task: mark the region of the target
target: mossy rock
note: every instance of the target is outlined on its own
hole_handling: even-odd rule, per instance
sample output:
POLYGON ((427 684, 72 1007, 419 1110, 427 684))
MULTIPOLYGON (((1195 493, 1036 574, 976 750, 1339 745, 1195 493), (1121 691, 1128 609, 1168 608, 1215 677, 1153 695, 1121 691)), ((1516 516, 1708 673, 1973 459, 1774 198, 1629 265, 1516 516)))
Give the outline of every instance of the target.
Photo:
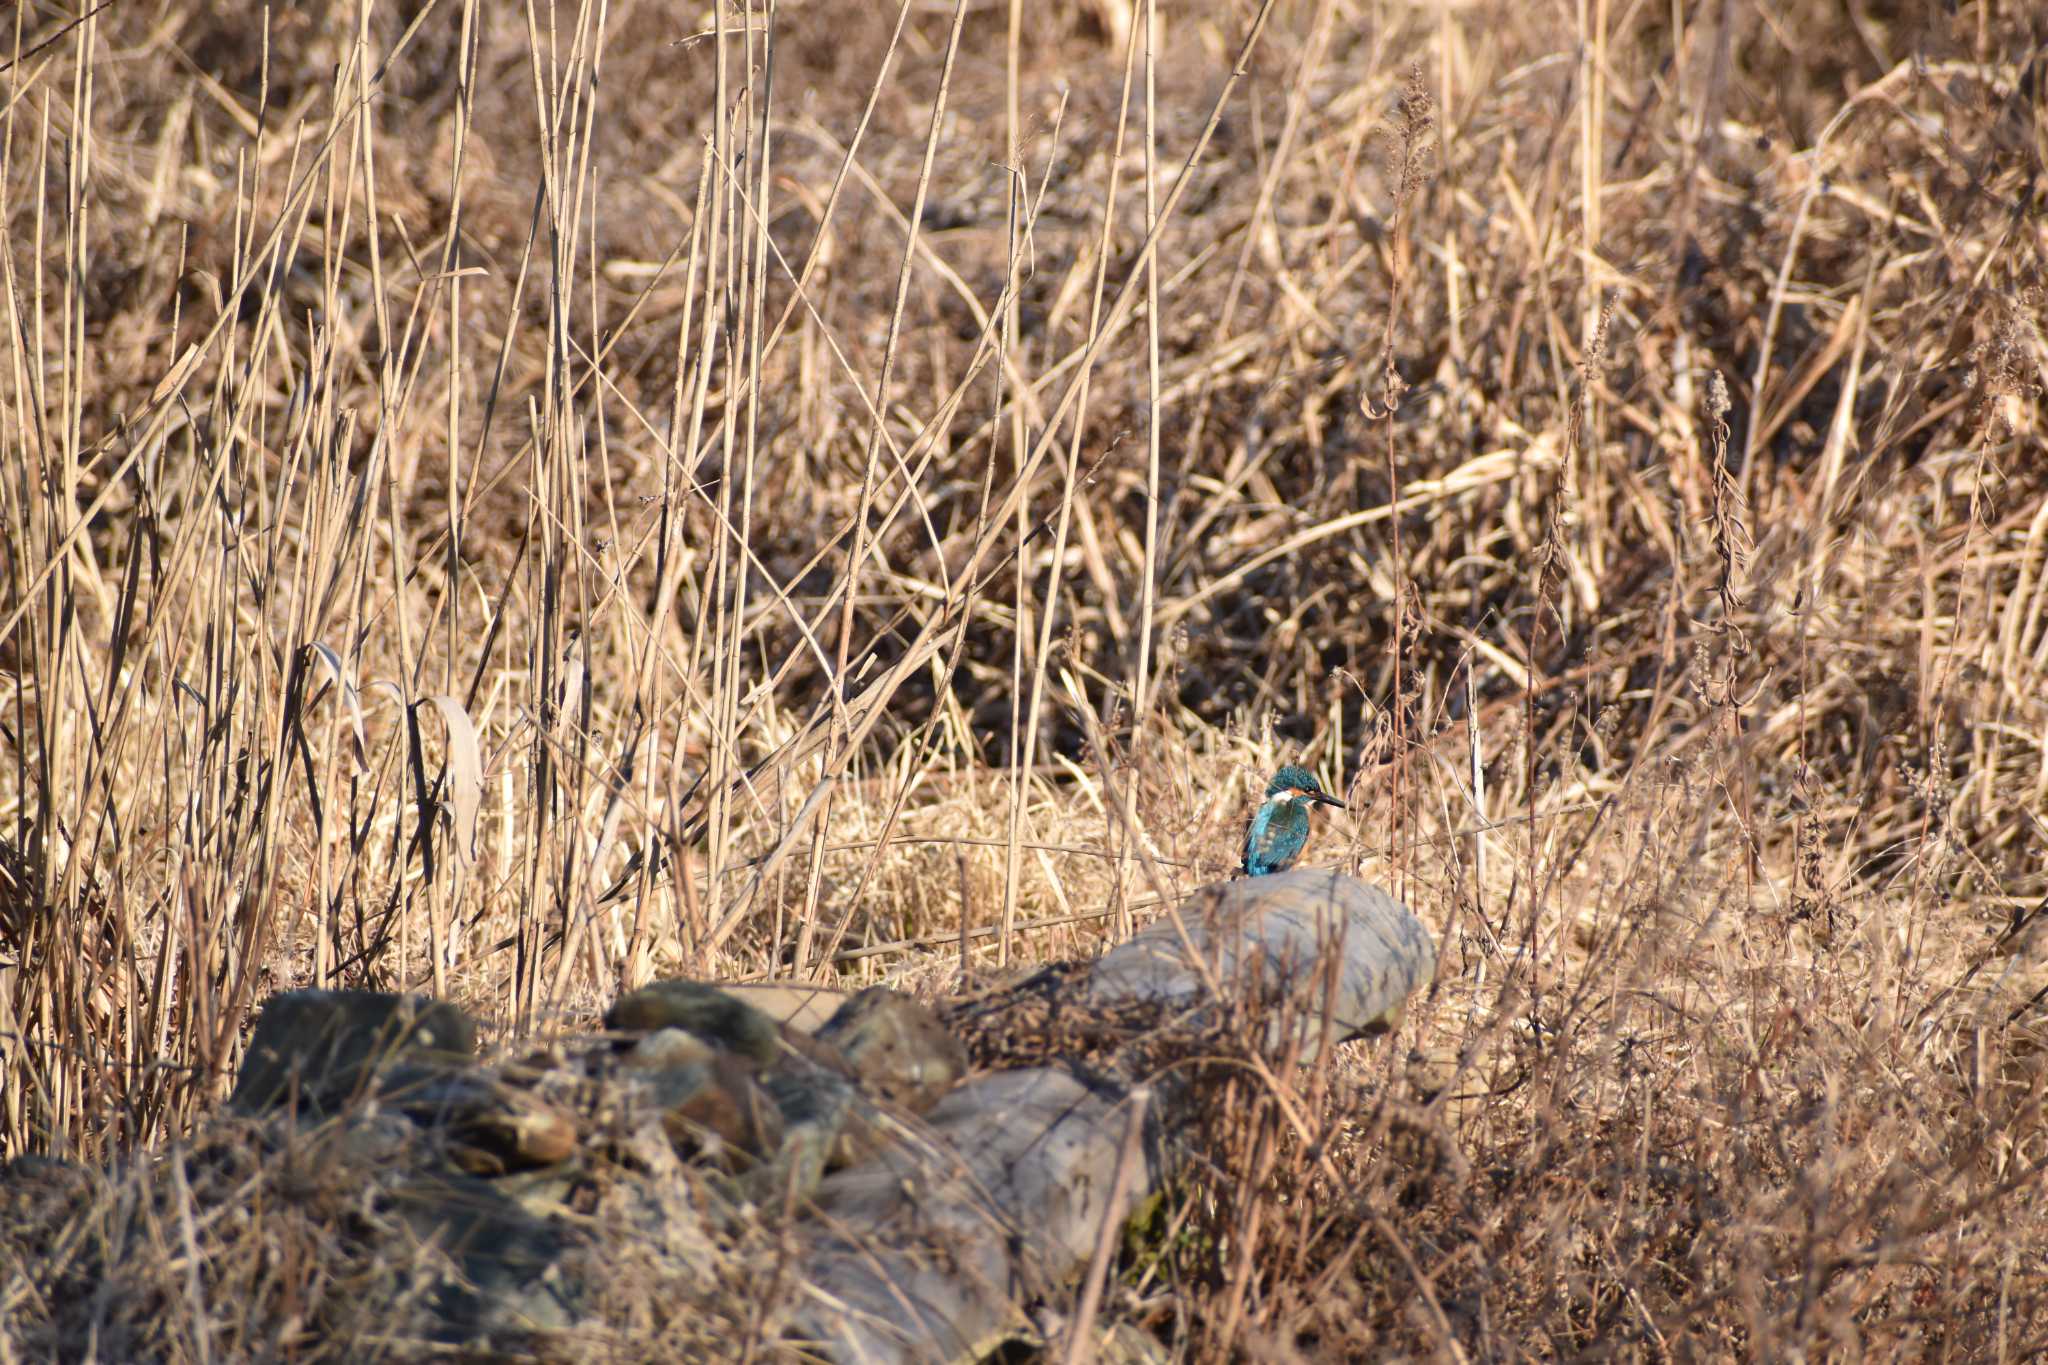
POLYGON ((327 1116, 372 1087, 379 1070, 399 1060, 437 1065, 469 1065, 476 1053, 476 1026, 459 1007, 420 996, 378 992, 310 989, 277 994, 263 1004, 229 1104, 235 1112, 254 1116, 293 1103, 308 1116, 327 1116))
POLYGON ((604 1018, 607 1029, 620 1032, 649 1032, 670 1028, 680 1029, 716 1047, 765 1065, 782 1053, 782 1028, 769 1016, 713 985, 687 980, 669 980, 651 984, 618 999, 604 1018))
POLYGON ((967 1049, 930 1008, 901 993, 877 985, 851 998, 816 1032, 816 1039, 837 1049, 867 1093, 919 1113, 927 1112, 967 1074, 967 1049))

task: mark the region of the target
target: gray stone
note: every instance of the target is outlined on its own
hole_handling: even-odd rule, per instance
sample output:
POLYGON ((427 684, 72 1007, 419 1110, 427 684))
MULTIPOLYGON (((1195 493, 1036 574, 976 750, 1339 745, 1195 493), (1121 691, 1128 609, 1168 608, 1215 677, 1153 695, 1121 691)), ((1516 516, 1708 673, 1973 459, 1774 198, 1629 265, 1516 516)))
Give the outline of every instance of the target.
POLYGON ((853 1086, 843 1077, 823 1067, 790 1068, 762 1078, 783 1122, 783 1138, 772 1160, 749 1180, 747 1189, 757 1202, 770 1203, 785 1199, 806 1199, 817 1188, 829 1165, 842 1164, 846 1155, 841 1142, 858 1100, 853 1086))
POLYGON ((637 1102, 658 1112, 663 1127, 679 1155, 707 1157, 732 1170, 744 1169, 772 1156, 784 1139, 784 1122, 776 1102, 745 1065, 730 1057, 718 1054, 707 1061, 669 1068, 634 1071, 637 1102))
POLYGON ((835 1046, 867 1093, 920 1113, 926 1112, 967 1074, 968 1060, 965 1048, 929 1008, 903 994, 879 986, 866 989, 845 1003, 816 1033, 817 1040, 835 1046))
POLYGON ((445 1063, 473 1060, 476 1043, 475 1024, 458 1007, 418 996, 378 992, 303 990, 274 995, 262 1007, 229 1104, 236 1113, 255 1115, 296 1102, 300 1112, 314 1117, 333 1113, 369 1088, 378 1068, 402 1056, 445 1063))
POLYGON ((1095 1359, 1099 1365, 1170 1365, 1171 1358, 1166 1348, 1156 1337, 1129 1323, 1118 1322, 1100 1334, 1095 1359))
POLYGON ((567 1330, 577 1322, 578 1291, 558 1266, 567 1244, 552 1220, 538 1217, 487 1179, 431 1171, 406 1180, 390 1191, 390 1209, 422 1243, 431 1243, 449 1258, 456 1273, 436 1284, 430 1302, 440 1327, 436 1337, 445 1343, 471 1347, 503 1336, 567 1330))
POLYGON ((654 983, 619 999, 605 1017, 606 1028, 620 1032, 652 1031, 670 1028, 682 1029, 705 1042, 765 1065, 782 1052, 782 1032, 775 1020, 716 987, 695 981, 672 980, 654 983))
MULTIPOLYGON (((982 1359, 1021 1325, 1018 1304, 1058 1291, 1092 1247, 1104 1217, 1120 1217, 1127 1209, 1108 1206, 1127 1112, 1115 1095, 1101 1094, 1062 1069, 1008 1071, 978 1078, 953 1091, 926 1119, 931 1139, 892 1144, 866 1163, 827 1177, 814 1196, 826 1219, 811 1230, 806 1247, 807 1277, 821 1293, 793 1317, 793 1335, 813 1344, 826 1358, 845 1361, 965 1361, 982 1359)), ((1125 1205, 1152 1188, 1157 1178, 1155 1146, 1147 1143, 1125 1205)))
POLYGON ((1209 998, 1211 980, 1233 995, 1266 998, 1267 1046, 1277 1053, 1290 1039, 1302 1044, 1301 1060, 1313 1060, 1323 1036, 1326 1005, 1333 1042, 1397 1025, 1404 1002, 1435 975, 1435 947, 1429 932, 1407 908, 1382 889, 1328 870, 1299 869, 1208 886, 1095 963, 1085 993, 1094 1004, 1149 1000, 1171 1007, 1198 1007, 1209 998))
POLYGON ((668 1069, 709 1062, 715 1050, 696 1036, 680 1028, 666 1027, 652 1032, 628 1049, 622 1058, 622 1064, 629 1067, 651 1069, 668 1069))
POLYGON ((375 1094, 421 1127, 441 1133, 449 1160, 471 1174, 491 1176, 549 1165, 566 1159, 576 1148, 580 1134, 575 1118, 527 1089, 509 1083, 480 1068, 401 1062, 381 1070, 375 1081, 375 1094))
MULTIPOLYGON (((1119 1223, 1155 1197, 1172 1163, 1184 1158, 1169 1137, 1189 1120, 1194 1093, 1163 1078, 1145 1095, 1145 1125, 1133 1132, 1139 1093, 1117 1059, 1154 1028, 1140 1035, 1106 1031, 1104 1064, 1083 1074, 1058 1052, 1046 1064, 978 1076, 953 1090, 925 1117, 919 1134, 885 1144, 868 1161, 826 1177, 813 1197, 822 1217, 802 1229, 802 1254, 813 1295, 790 1318, 788 1338, 826 1359, 849 1362, 981 1360, 1024 1327, 1019 1306, 1066 1295, 1107 1223, 1119 1223), (1125 1151, 1131 1153, 1121 1200, 1113 1200, 1125 1151)), ((1334 873, 1303 871, 1209 887, 1088 969, 1034 977, 1110 1017, 1135 1011, 1196 1038, 1220 991, 1266 1024, 1264 1043, 1306 1060, 1328 1035, 1340 1038, 1386 1026, 1434 970, 1435 950, 1427 929, 1385 892, 1334 873)), ((1141 1341, 1124 1358, 1151 1358, 1141 1341)))

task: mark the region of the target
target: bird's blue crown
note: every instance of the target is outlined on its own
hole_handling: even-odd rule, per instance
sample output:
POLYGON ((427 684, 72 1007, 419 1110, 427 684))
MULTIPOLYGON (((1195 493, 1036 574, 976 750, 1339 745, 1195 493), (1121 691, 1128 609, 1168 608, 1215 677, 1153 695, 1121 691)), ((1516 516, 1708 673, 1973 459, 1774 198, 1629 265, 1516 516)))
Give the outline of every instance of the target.
POLYGON ((1310 770, 1300 765, 1288 764, 1278 769, 1266 788, 1266 796, 1273 796, 1287 790, 1300 790, 1318 792, 1322 790, 1318 780, 1310 770))

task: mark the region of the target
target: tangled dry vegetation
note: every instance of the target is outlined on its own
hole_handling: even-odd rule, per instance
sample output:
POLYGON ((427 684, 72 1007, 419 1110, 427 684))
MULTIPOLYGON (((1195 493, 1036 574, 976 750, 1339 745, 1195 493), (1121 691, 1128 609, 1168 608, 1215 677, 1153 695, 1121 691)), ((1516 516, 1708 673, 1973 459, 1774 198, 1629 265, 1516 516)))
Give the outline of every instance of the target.
MULTIPOLYGON (((1219 1079, 1209 1178, 1132 1237, 1101 1309, 1198 1358, 1869 1356, 2014 1359, 2048 1350, 2048 1218, 2040 1211, 2048 980, 2048 465, 2041 452, 2048 33, 2030 5, 1567 6, 1208 2, 1168 7, 1151 54, 1129 3, 916 6, 398 3, 24 0, 5 34, 0 662, 0 1150, 98 1160, 162 1150, 222 1096, 255 1002, 294 984, 402 986, 458 998, 511 1037, 587 1022, 618 989, 664 975, 892 980, 937 995, 1021 961, 1086 955, 1229 865, 1237 823, 1270 764, 1301 758, 1353 802, 1310 849, 1395 888, 1440 936, 1441 977, 1399 1032, 1312 1076, 1219 1079)), ((164 1359, 375 1346, 340 1320, 350 1274, 280 1274, 317 1261, 319 1200, 277 1223, 179 1220, 165 1162, 144 1160, 94 1215, 129 1238, 92 1313, 52 1298, 50 1266, 77 1238, 13 1197, 0 1245, 9 1354, 123 1339, 164 1359)), ((642 1311, 621 1356, 693 1335, 642 1311)), ((218 1166, 245 1196, 259 1152, 218 1166)))

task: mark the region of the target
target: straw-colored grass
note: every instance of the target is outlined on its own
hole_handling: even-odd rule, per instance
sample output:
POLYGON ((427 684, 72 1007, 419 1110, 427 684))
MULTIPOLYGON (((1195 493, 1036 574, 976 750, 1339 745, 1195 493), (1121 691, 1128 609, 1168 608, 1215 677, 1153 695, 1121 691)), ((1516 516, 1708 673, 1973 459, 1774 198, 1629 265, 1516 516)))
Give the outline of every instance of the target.
MULTIPOLYGON (((462 1001, 505 1037, 590 1023, 618 991, 664 975, 888 980, 935 994, 1026 961, 1088 955, 1234 862, 1239 823, 1271 765, 1304 760, 1352 801, 1310 851, 1394 888, 1440 937, 1442 976, 1401 1031, 1287 1093, 1243 1081, 1210 1148, 1222 1171, 1122 1266, 1101 1307, 1200 1358, 1842 1355, 2014 1359, 2048 1348, 2041 917, 2048 899, 2048 460, 2042 459, 2043 34, 2026 5, 1396 7, 1320 3, 1093 4, 610 6, 24 0, 0 34, 0 527, 0 1152, 112 1160, 190 1133, 228 1088, 253 1007, 271 990, 314 984, 420 988, 462 1001)), ((93 1329, 38 1295, 39 1253, 0 1239, 11 1352, 93 1329)), ((246 1286, 222 1269, 220 1312, 285 1313, 246 1286)))

